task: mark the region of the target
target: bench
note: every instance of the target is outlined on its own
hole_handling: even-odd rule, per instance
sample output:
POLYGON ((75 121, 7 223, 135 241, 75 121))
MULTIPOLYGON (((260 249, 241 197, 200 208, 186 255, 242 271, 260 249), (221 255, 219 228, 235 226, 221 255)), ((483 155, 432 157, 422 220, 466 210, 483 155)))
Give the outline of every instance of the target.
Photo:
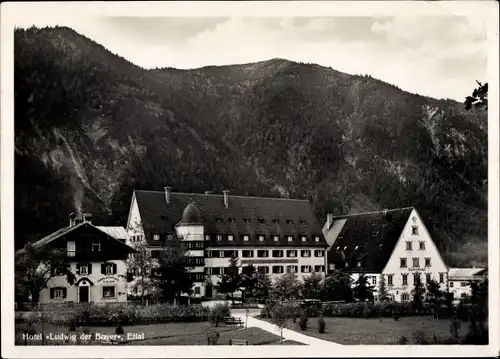
POLYGON ((229 345, 249 345, 248 342, 248 340, 236 339, 230 339, 229 341, 229 345))
POLYGON ((227 316, 224 320, 226 325, 230 325, 243 326, 244 323, 243 322, 240 318, 228 317, 227 316))

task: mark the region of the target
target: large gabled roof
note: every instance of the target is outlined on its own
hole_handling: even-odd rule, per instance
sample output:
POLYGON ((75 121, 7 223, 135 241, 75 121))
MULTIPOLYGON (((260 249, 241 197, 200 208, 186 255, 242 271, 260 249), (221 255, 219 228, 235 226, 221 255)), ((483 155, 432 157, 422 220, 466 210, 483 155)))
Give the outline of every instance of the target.
POLYGON ((166 203, 165 191, 153 191, 135 190, 134 195, 137 202, 144 230, 147 236, 153 234, 163 235, 173 233, 175 225, 181 220, 184 209, 191 204, 195 205, 200 213, 203 226, 206 234, 220 234, 224 235, 232 234, 234 237, 233 241, 228 241, 225 235, 221 241, 206 243, 210 245, 237 245, 266 246, 270 245, 289 246, 315 245, 325 247, 326 245, 321 228, 316 219, 310 203, 306 200, 254 197, 228 195, 228 207, 225 206, 224 195, 170 192, 170 204, 166 203), (301 234, 309 237, 306 244, 298 238, 301 234), (295 235, 293 242, 288 242, 284 236, 295 235), (242 238, 244 234, 250 235, 250 241, 244 242, 242 238), (280 235, 280 242, 275 242, 270 236, 280 235), (265 240, 261 242, 257 240, 257 235, 265 235, 265 240), (313 241, 314 236, 320 237, 320 242, 313 241))
POLYGON ((363 272, 380 273, 385 267, 399 239, 413 209, 413 207, 395 209, 364 213, 347 215, 334 217, 334 221, 342 219, 346 220, 336 240, 330 249, 328 254, 330 263, 335 263, 336 267, 355 272, 363 272))

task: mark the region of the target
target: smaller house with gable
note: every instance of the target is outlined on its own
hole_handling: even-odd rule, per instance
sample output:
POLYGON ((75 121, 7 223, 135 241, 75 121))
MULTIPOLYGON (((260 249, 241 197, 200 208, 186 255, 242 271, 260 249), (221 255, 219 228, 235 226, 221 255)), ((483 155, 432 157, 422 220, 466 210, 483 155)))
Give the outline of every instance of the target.
POLYGON ((472 281, 477 283, 482 281, 486 278, 487 274, 487 268, 449 268, 449 292, 453 293, 454 299, 462 299, 468 297, 472 294, 471 287, 472 281))
POLYGON ((370 285, 375 289, 373 298, 378 299, 378 290, 381 276, 384 276, 389 299, 396 301, 410 301, 412 297, 411 293, 414 287, 415 277, 419 276, 424 287, 431 279, 440 283, 441 290, 448 292, 448 269, 438 249, 417 210, 413 207, 403 208, 333 217, 332 213, 327 215, 327 220, 323 228, 323 233, 329 245, 327 253, 327 266, 330 273, 337 268, 349 273, 355 282, 363 272, 368 278, 370 285))
POLYGON ((75 284, 70 285, 67 281, 65 276, 55 274, 48 280, 46 288, 40 291, 39 303, 82 302, 104 303, 109 302, 125 302, 127 298, 126 260, 135 250, 126 244, 127 234, 123 227, 96 226, 92 224, 92 214, 85 213, 79 216, 71 214, 69 226, 62 228, 32 244, 34 248, 45 246, 51 249, 66 249, 66 264, 76 276, 75 284))

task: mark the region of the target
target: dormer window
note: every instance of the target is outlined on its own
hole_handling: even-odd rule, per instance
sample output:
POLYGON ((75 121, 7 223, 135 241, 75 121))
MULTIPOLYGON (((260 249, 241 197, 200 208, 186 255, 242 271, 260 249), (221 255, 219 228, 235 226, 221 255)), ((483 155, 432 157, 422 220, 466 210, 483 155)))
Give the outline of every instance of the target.
POLYGON ((412 235, 418 235, 418 227, 416 226, 412 226, 412 235))
POLYGON ((374 237, 378 236, 379 232, 380 231, 372 231, 372 237, 374 237))
POLYGON ((215 219, 217 223, 221 223, 222 222, 222 218, 218 217, 219 218, 215 218, 215 219))
POLYGON ((229 234, 228 237, 228 241, 233 241, 233 237, 235 237, 231 234, 229 234))
POLYGON ((263 242, 264 240, 264 235, 259 235, 258 238, 260 242, 263 242))
POLYGON ((320 242, 320 237, 319 236, 315 236, 315 242, 320 242))
POLYGON ((101 245, 99 241, 93 241, 92 244, 92 251, 95 252, 100 252, 101 250, 101 245))
POLYGON ((302 225, 306 225, 308 223, 304 220, 300 220, 300 224, 302 225))
POLYGON ((249 218, 244 218, 244 223, 251 223, 251 219, 249 218))
POLYGON ((217 234, 216 237, 217 241, 222 241, 223 236, 219 234, 217 234))
POLYGON ((153 240, 157 241, 160 240, 160 235, 158 234, 153 234, 153 240))
POLYGON ((70 257, 75 257, 76 250, 76 246, 74 241, 68 241, 67 244, 67 256, 70 257))
POLYGON ((231 223, 234 223, 235 222, 235 218, 231 217, 229 219, 228 217, 228 221, 231 223))
POLYGON ((247 235, 243 235, 243 239, 245 242, 249 241, 249 235, 245 234, 247 235))
POLYGON ((279 219, 273 219, 273 223, 275 224, 279 224, 279 219))
POLYGON ((258 219, 258 220, 260 224, 265 224, 265 219, 261 218, 258 219))
POLYGON ((168 217, 166 215, 162 215, 160 216, 161 220, 168 220, 168 217))
POLYGON ((288 242, 292 242, 293 240, 293 236, 289 236, 291 235, 287 236, 287 240, 288 242))
POLYGON ((301 236, 301 240, 302 242, 306 242, 307 240, 307 236, 301 236))
POLYGON ((279 240, 279 236, 278 235, 274 235, 273 238, 274 242, 278 242, 279 240))
POLYGON ((208 235, 205 235, 205 240, 208 241, 210 240, 210 235, 206 234, 208 235))
POLYGON ((357 267, 361 267, 361 261, 358 261, 357 263, 357 267))
POLYGON ((289 224, 293 224, 295 222, 293 220, 289 219, 285 221, 287 222, 285 223, 289 224))
POLYGON ((359 246, 355 246, 354 250, 358 250, 359 246))

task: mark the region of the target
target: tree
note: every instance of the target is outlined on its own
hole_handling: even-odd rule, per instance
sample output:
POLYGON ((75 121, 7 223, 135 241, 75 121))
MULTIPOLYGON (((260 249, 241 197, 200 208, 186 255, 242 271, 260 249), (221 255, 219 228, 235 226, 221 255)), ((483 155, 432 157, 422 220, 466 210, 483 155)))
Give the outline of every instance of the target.
POLYGON ((381 274, 378 287, 378 297, 379 301, 383 301, 387 299, 388 299, 388 293, 384 274, 381 274))
POLYGON ((364 273, 363 272, 355 282, 355 285, 353 289, 353 294, 355 298, 361 301, 372 300, 373 300, 373 293, 374 289, 372 287, 368 282, 368 278, 366 277, 364 273))
POLYGON ((466 111, 472 108, 481 108, 488 109, 488 83, 482 84, 477 80, 478 87, 473 91, 472 96, 467 96, 464 103, 466 111))
POLYGON ((182 244, 182 240, 176 234, 172 234, 166 246, 162 248, 157 259, 157 267, 153 268, 151 273, 154 284, 158 291, 157 293, 160 301, 169 301, 174 300, 178 303, 182 294, 186 294, 191 295, 194 282, 190 272, 187 261, 188 257, 186 254, 182 244))
POLYGON ((310 299, 320 299, 322 294, 323 286, 323 277, 319 274, 314 272, 309 276, 303 278, 302 293, 302 297, 310 299))
POLYGON ((351 287, 352 279, 350 275, 339 270, 335 270, 325 278, 325 283, 323 291, 322 296, 324 300, 341 301, 351 302, 353 299, 353 292, 351 287))
POLYGON ((290 272, 283 275, 278 278, 275 282, 272 289, 272 296, 278 299, 285 300, 293 299, 299 297, 301 288, 301 284, 297 276, 294 272, 290 272))
POLYGON ((288 320, 289 313, 287 309, 284 305, 279 304, 275 304, 271 309, 271 319, 272 323, 276 325, 279 328, 280 332, 280 342, 284 341, 283 340, 283 329, 286 328, 288 320))
POLYGON ((488 313, 488 278, 484 278, 481 282, 472 281, 470 282, 471 290, 471 303, 477 306, 478 320, 482 321, 486 320, 488 313))
POLYGON ((76 278, 67 262, 66 251, 63 249, 54 249, 47 246, 38 247, 28 243, 24 248, 16 253, 15 275, 16 289, 16 295, 17 299, 21 298, 28 299, 34 302, 38 302, 41 290, 47 287, 48 281, 55 276, 65 276, 67 282, 71 285, 75 282, 76 278))
POLYGON ((264 273, 257 272, 256 278, 256 282, 253 294, 255 296, 253 297, 264 298, 268 298, 272 289, 272 282, 270 277, 268 274, 264 273))
POLYGON ((440 300, 444 298, 445 294, 440 288, 440 284, 435 280, 431 279, 431 280, 427 282, 426 286, 427 292, 427 301, 430 303, 434 304, 438 304, 440 300))
POLYGON ((141 298, 141 302, 143 302, 145 297, 154 293, 156 288, 156 284, 151 277, 151 271, 157 265, 151 255, 151 251, 145 240, 138 242, 132 242, 131 245, 137 252, 131 254, 127 261, 127 266, 128 274, 132 277, 128 284, 128 286, 132 293, 136 294, 141 298))
POLYGON ((242 268, 241 280, 240 285, 240 289, 242 293, 242 300, 246 299, 247 295, 252 295, 254 292, 258 282, 258 274, 256 268, 251 263, 247 266, 242 268))
POLYGON ((229 260, 229 267, 225 268, 224 274, 221 277, 221 279, 218 284, 218 291, 221 293, 226 293, 231 295, 232 304, 234 305, 234 292, 240 290, 242 278, 241 274, 239 273, 238 258, 234 254, 229 260))
POLYGON ((414 275, 414 287, 412 291, 412 300, 414 308, 418 311, 422 308, 423 304, 423 299, 425 292, 425 288, 422 282, 421 277, 421 273, 417 271, 414 275))

